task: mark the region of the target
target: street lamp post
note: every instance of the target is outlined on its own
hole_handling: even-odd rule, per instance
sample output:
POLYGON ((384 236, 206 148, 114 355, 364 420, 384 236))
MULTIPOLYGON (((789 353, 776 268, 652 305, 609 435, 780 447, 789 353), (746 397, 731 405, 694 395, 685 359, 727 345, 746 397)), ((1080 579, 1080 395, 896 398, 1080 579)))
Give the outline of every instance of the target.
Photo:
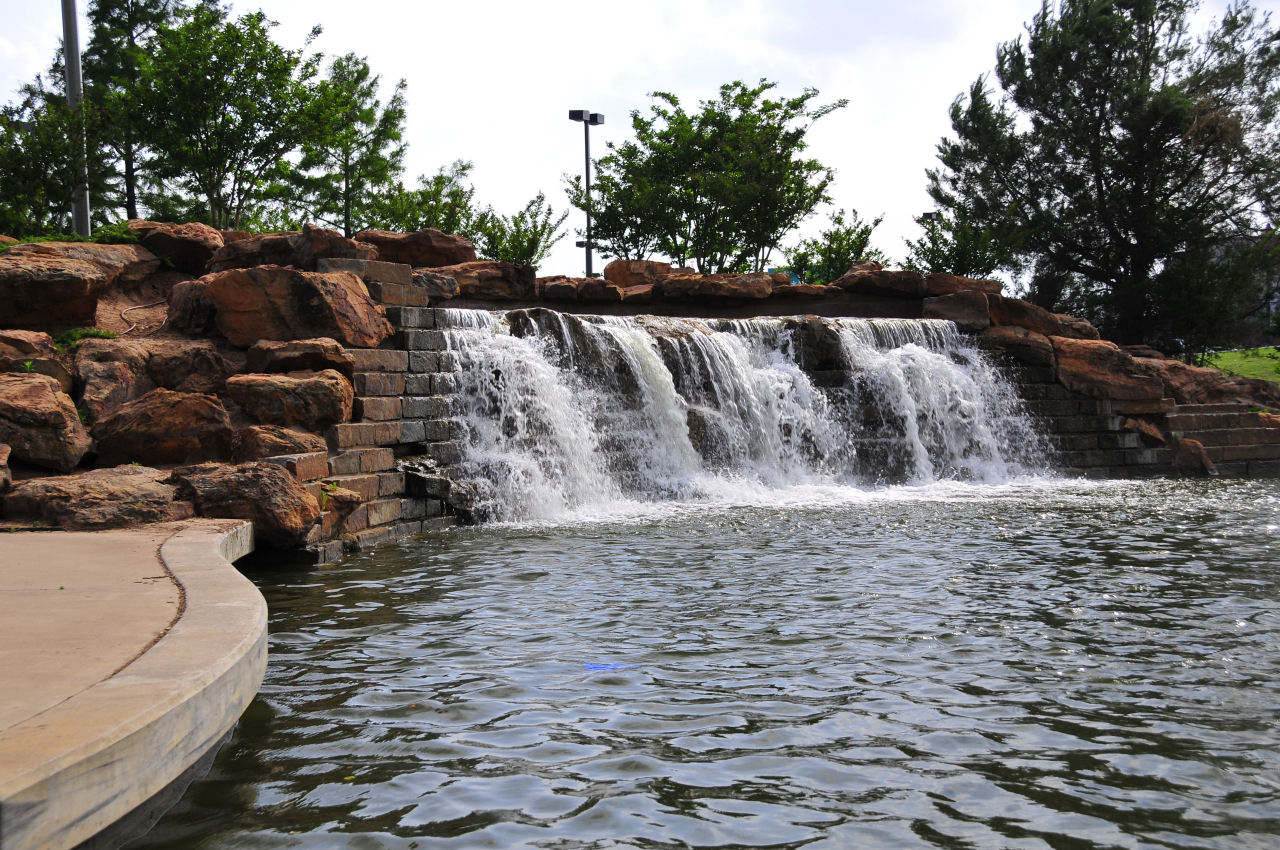
MULTIPOLYGON (((63 31, 66 95, 68 103, 74 113, 78 110, 83 94, 77 15, 75 0, 62 0, 63 31)), ((79 159, 76 170, 80 185, 75 188, 73 222, 76 233, 87 238, 90 234, 90 218, 87 161, 84 136, 74 140, 79 159)))
POLYGON ((585 248, 586 264, 586 277, 593 278, 592 263, 591 216, 589 210, 590 194, 590 172, 589 127, 595 125, 600 125, 604 123, 604 115, 599 113, 593 113, 588 110, 569 110, 569 116, 570 120, 582 122, 584 126, 584 149, 585 153, 584 176, 584 198, 587 205, 585 239, 577 242, 576 246, 585 248))

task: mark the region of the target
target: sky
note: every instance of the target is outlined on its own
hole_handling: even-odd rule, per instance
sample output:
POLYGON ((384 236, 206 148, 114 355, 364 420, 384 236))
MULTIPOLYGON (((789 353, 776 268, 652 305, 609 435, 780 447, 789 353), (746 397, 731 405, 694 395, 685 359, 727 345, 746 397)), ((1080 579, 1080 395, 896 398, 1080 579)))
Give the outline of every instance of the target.
MULTIPOLYGON (((605 0, 472 0, 466 3, 378 0, 233 0, 236 14, 262 9, 277 24, 272 36, 281 44, 298 48, 316 23, 325 31, 311 46, 329 58, 351 52, 364 56, 383 81, 384 100, 398 78, 407 80, 407 181, 461 158, 472 162, 477 202, 513 214, 541 190, 556 210, 569 210, 562 175, 580 176, 583 168, 583 125, 568 120, 569 109, 604 113, 605 124, 590 128, 593 157, 631 137, 629 114, 648 111, 650 91, 671 91, 690 111, 732 80, 776 82, 781 96, 817 88, 819 104, 847 98, 849 105, 817 121, 808 133, 809 155, 835 170, 831 207, 820 209, 783 247, 822 229, 832 208, 855 209, 865 219, 884 216, 871 242, 899 263, 907 254, 906 240, 920 237, 914 218, 930 208, 925 172, 936 165, 936 143, 949 131, 948 108, 980 75, 992 73, 998 44, 1017 38, 1040 7, 1040 0, 735 0, 650 0, 622 3, 605 0)), ((48 66, 62 38, 61 5, 57 0, 28 0, 7 10, 0 36, 0 101, 14 100, 18 87, 48 66)), ((585 221, 571 209, 565 236, 538 273, 582 275, 585 253, 573 244, 585 221)), ((1228 0, 1203 0, 1200 24, 1222 15, 1228 0)), ((1280 0, 1255 0, 1254 5, 1280 19, 1280 0)), ((81 45, 88 39, 87 22, 81 21, 81 45)), ((87 0, 76 0, 82 19, 87 0)))

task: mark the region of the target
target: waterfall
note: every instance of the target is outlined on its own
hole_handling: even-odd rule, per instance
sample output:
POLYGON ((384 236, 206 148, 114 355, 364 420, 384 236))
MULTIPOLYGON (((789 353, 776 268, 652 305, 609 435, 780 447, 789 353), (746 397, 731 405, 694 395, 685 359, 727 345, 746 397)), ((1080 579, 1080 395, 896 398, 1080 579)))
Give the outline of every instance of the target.
POLYGON ((445 310, 449 341, 460 362, 457 410, 463 429, 463 461, 457 473, 476 487, 476 517, 491 520, 539 519, 626 501, 692 500, 745 488, 777 488, 814 483, 864 488, 900 484, 922 485, 944 480, 998 482, 1044 470, 1044 446, 1010 385, 948 321, 823 319, 808 317, 707 320, 645 316, 630 318, 568 315, 540 308, 499 313, 445 310))

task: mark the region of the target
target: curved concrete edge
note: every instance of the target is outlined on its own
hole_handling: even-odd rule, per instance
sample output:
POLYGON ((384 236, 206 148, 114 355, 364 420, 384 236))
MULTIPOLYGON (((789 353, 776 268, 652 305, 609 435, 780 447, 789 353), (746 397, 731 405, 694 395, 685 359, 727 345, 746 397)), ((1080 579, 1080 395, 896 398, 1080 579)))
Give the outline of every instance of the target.
POLYGON ((106 679, 12 729, 8 734, 24 742, 20 752, 41 754, 24 762, 10 762, 0 741, 0 846, 5 850, 73 847, 97 834, 156 794, 219 743, 251 702, 261 684, 266 664, 267 613, 265 601, 255 586, 230 563, 253 549, 251 522, 203 520, 185 523, 160 545, 159 557, 185 595, 185 607, 168 632, 133 662, 106 679))

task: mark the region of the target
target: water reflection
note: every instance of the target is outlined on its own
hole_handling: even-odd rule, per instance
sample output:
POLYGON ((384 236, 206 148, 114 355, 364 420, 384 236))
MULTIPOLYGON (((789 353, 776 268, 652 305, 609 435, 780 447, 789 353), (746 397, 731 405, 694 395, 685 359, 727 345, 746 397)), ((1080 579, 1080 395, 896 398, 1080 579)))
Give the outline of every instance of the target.
POLYGON ((786 507, 671 506, 646 518, 554 527, 487 528, 364 555, 325 572, 259 576, 272 610, 271 664, 262 693, 205 780, 137 847, 944 847, 948 848, 1269 847, 1280 841, 1280 616, 1277 605, 1280 481, 1018 485, 789 496, 786 507))

